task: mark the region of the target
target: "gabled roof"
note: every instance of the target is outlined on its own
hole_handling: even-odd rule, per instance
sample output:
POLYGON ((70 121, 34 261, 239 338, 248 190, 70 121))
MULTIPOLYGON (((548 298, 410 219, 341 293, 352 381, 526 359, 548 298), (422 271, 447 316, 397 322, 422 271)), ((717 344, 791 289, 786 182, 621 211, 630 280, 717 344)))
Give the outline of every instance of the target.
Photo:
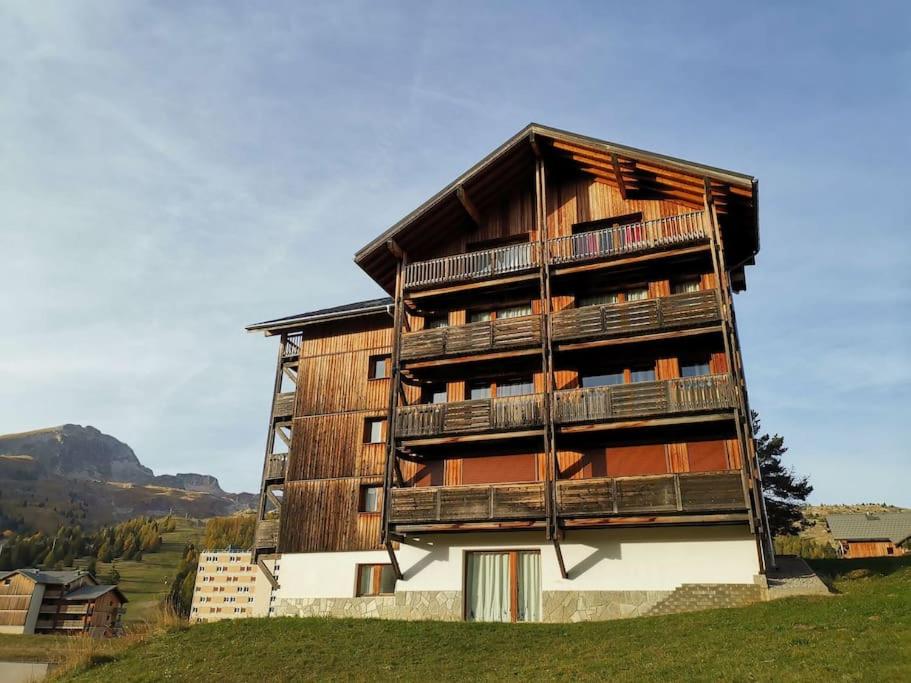
POLYGON ((723 230, 727 223, 737 222, 738 226, 732 268, 750 260, 759 250, 758 221, 758 181, 752 176, 569 132, 532 122, 437 193, 365 246, 355 254, 355 262, 388 291, 392 290, 395 261, 387 246, 391 239, 404 250, 438 239, 439 228, 454 224, 464 216, 463 198, 467 196, 478 206, 495 199, 510 185, 525 180, 530 181, 535 155, 540 154, 547 164, 569 166, 597 181, 620 188, 633 198, 669 200, 702 209, 707 182, 719 213, 723 230))
POLYGON ((888 540, 895 544, 900 544, 911 536, 911 511, 892 513, 877 513, 833 514, 826 517, 827 524, 833 537, 838 540, 888 540))
POLYGON ((96 579, 90 574, 81 570, 43 570, 35 568, 22 568, 10 573, 19 573, 31 579, 39 584, 52 585, 65 585, 73 582, 82 577, 87 576, 94 584, 96 579))
POLYGON ((304 326, 349 318, 375 314, 384 312, 392 303, 390 296, 368 300, 326 308, 249 325, 245 329, 249 331, 265 331, 267 335, 289 329, 296 329, 304 326))
POLYGON ((84 586, 63 596, 63 601, 81 601, 94 600, 111 591, 115 592, 124 604, 129 601, 116 585, 93 585, 91 586, 84 586))

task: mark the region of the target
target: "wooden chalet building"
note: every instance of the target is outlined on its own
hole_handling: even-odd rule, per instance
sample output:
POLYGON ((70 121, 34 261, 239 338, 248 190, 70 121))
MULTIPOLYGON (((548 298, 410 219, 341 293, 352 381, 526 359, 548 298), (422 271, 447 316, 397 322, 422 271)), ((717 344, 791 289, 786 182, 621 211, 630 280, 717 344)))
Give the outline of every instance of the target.
POLYGON ((732 294, 746 289, 745 270, 758 251, 758 183, 753 177, 531 124, 354 255, 356 263, 390 296, 252 325, 247 329, 281 337, 254 555, 258 561, 280 559, 281 577, 271 576, 273 614, 316 614, 500 621, 557 621, 605 619, 760 599, 770 556, 732 294))
POLYGON ((833 514, 826 517, 827 526, 836 544, 840 556, 849 559, 859 558, 901 556, 909 553, 908 549, 911 545, 911 511, 899 512, 833 514))

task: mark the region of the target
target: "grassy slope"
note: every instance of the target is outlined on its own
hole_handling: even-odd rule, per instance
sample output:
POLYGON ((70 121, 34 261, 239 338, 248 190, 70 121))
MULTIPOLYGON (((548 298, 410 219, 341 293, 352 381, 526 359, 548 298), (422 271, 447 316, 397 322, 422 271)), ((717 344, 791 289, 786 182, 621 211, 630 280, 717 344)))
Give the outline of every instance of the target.
POLYGON ((256 619, 202 625, 157 637, 71 679, 81 681, 221 680, 228 681, 312 679, 383 679, 428 680, 515 679, 728 680, 907 680, 911 675, 911 559, 879 561, 833 561, 817 563, 822 571, 833 576, 840 597, 796 598, 739 609, 600 623, 565 625, 512 625, 303 619, 256 619))
MULTIPOLYGON (((152 619, 162 597, 167 594, 169 583, 177 568, 185 543, 192 542, 198 545, 204 531, 204 523, 194 520, 176 519, 177 527, 175 531, 162 534, 162 546, 157 553, 144 553, 142 562, 124 561, 116 561, 117 570, 121 574, 120 587, 129 600, 125 617, 127 623, 152 619)), ((105 563, 97 563, 97 574, 101 582, 105 580, 110 570, 110 565, 105 563)))

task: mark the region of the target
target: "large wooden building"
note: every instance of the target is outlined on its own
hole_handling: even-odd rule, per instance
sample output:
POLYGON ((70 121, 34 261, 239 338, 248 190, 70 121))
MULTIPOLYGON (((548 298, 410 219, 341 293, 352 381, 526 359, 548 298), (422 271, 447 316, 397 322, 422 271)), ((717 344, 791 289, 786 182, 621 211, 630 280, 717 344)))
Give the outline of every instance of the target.
POLYGON ((748 176, 532 124, 355 254, 355 262, 390 296, 251 325, 248 329, 280 337, 255 552, 256 560, 281 557, 281 580, 272 577, 275 613, 514 621, 590 620, 675 611, 682 605, 734 604, 759 598, 769 550, 732 295, 746 288, 745 269, 758 253, 758 183, 748 176))

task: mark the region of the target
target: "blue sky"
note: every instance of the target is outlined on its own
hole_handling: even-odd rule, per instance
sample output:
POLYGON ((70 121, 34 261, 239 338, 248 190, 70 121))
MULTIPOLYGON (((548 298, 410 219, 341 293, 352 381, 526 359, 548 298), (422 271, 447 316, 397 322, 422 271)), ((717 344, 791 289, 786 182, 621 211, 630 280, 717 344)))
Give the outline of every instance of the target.
POLYGON ((905 3, 733 3, 161 2, 0 2, 0 262, 5 271, 0 306, 0 433, 70 422, 93 425, 128 442, 156 472, 199 471, 216 474, 228 490, 254 490, 258 484, 274 364, 274 342, 242 332, 243 324, 379 294, 352 261, 352 253, 531 120, 760 177, 762 253, 748 275, 749 289, 736 300, 752 401, 768 429, 785 435, 792 465, 811 476, 819 502, 884 501, 911 506, 911 441, 905 433, 911 414, 911 217, 906 159, 911 151, 911 12, 905 3))

